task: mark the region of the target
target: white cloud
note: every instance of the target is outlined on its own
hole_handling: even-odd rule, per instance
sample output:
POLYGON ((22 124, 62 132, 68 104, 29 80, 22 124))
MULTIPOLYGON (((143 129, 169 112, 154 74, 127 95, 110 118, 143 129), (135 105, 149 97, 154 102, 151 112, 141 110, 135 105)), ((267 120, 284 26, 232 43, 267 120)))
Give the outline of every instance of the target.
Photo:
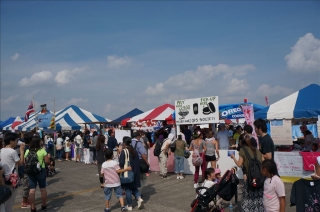
POLYGON ((33 75, 29 78, 26 77, 20 80, 19 84, 23 87, 36 85, 43 84, 50 82, 52 79, 52 73, 49 71, 42 71, 40 72, 39 72, 32 74, 33 75))
POLYGON ((271 86, 266 84, 262 84, 257 90, 256 93, 261 96, 273 96, 275 95, 286 96, 291 94, 295 91, 292 89, 280 86, 276 86, 272 87, 271 86))
POLYGON ((11 58, 12 61, 16 61, 19 57, 20 55, 17 53, 15 53, 11 58))
POLYGON ((291 52, 283 58, 287 61, 287 67, 292 71, 296 72, 300 71, 309 72, 316 71, 320 71, 320 40, 314 37, 312 33, 307 33, 307 34, 300 38, 295 45, 291 48, 291 52))
POLYGON ((132 64, 132 58, 128 57, 119 57, 115 55, 112 55, 107 57, 108 67, 111 68, 118 68, 128 66, 132 64))
POLYGON ((11 96, 5 99, 1 99, 1 104, 9 104, 13 102, 14 100, 18 98, 18 95, 13 95, 15 96, 11 96))
POLYGON ((105 107, 105 108, 104 112, 107 113, 109 113, 111 111, 112 105, 111 104, 107 104, 105 107))
MULTIPOLYGON (((250 64, 234 66, 230 66, 225 64, 219 64, 215 66, 211 65, 198 66, 195 71, 190 70, 183 73, 175 75, 170 77, 163 83, 158 83, 155 87, 149 86, 146 90, 146 94, 150 95, 154 95, 161 94, 165 91, 164 87, 169 87, 182 89, 184 91, 195 91, 214 86, 217 87, 219 83, 222 86, 226 86, 232 80, 237 77, 241 77, 245 76, 248 72, 256 69, 254 65, 250 64), (156 92, 160 90, 162 92, 156 92)), ((245 80, 239 79, 240 81, 233 81, 243 87, 241 88, 247 88, 247 84, 245 80)))
POLYGON ((236 95, 245 94, 248 90, 250 86, 249 85, 245 79, 240 79, 235 78, 231 79, 228 86, 226 86, 225 94, 229 95, 236 94, 236 95))
POLYGON ((55 77, 55 81, 59 84, 62 85, 67 84, 75 79, 75 76, 80 73, 85 69, 83 68, 76 68, 72 70, 65 70, 59 71, 55 77))
POLYGON ((145 94, 152 96, 162 94, 164 91, 164 85, 163 83, 160 83, 156 84, 153 88, 152 86, 148 86, 146 90, 145 89, 145 94))
POLYGON ((68 106, 70 104, 71 105, 75 105, 79 103, 85 103, 89 100, 88 99, 78 98, 73 98, 67 102, 68 106))

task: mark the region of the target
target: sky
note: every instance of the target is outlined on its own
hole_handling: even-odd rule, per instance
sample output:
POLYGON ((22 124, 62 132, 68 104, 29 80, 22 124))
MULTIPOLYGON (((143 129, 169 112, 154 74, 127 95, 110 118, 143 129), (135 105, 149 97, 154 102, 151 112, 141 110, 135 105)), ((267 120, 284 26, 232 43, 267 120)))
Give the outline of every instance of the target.
MULTIPOLYGON (((175 100, 213 96, 219 96, 219 104, 240 103, 245 98, 256 104, 266 105, 265 96, 269 97, 269 105, 312 83, 320 84, 320 1, 241 1, 237 2, 227 1, 58 1, 1 1, 1 108, 0 121, 18 115, 23 116, 33 98, 38 111, 41 104, 55 100, 55 109, 59 110, 70 105, 75 105, 109 119, 115 119, 135 108, 146 111, 166 103, 174 104, 175 100)), ((47 108, 53 111, 54 103, 48 103, 47 108)))

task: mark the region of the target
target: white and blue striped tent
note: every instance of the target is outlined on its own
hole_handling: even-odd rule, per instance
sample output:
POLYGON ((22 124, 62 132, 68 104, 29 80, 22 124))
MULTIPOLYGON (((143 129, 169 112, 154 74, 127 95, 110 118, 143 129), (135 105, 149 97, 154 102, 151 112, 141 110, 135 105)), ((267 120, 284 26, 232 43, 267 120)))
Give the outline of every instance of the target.
POLYGON ((320 114, 320 86, 316 84, 312 84, 282 99, 259 111, 254 114, 255 119, 259 118, 271 120, 276 119, 306 119, 317 118, 320 114))
MULTIPOLYGON (((112 120, 110 120, 97 115, 78 107, 73 105, 71 105, 55 113, 55 118, 56 130, 79 130, 84 128, 85 126, 86 125, 82 123, 91 122, 108 122, 112 120)), ((18 126, 18 130, 25 131, 29 131, 35 128, 36 126, 36 120, 37 114, 40 112, 38 112, 31 115, 29 121, 18 126)), ((90 125, 90 127, 100 128, 96 125, 90 125)), ((45 129, 49 129, 47 128, 42 128, 45 129)))

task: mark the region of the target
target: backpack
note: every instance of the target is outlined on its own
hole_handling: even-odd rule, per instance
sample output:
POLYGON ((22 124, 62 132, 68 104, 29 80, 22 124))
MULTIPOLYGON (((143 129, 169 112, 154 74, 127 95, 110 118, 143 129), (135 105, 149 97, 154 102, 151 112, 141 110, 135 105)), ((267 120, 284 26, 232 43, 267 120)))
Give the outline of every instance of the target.
POLYGON ((176 141, 172 141, 174 142, 170 143, 169 147, 171 151, 171 152, 175 152, 176 148, 176 141))
POLYGON ((165 140, 161 140, 163 141, 157 141, 155 145, 154 152, 154 156, 159 157, 157 156, 161 156, 160 155, 162 151, 161 152, 161 148, 165 140))
POLYGON ((41 170, 41 168, 40 164, 38 160, 37 151, 30 151, 29 149, 29 152, 25 159, 25 170, 28 175, 34 175, 38 174, 41 170))
POLYGON ((54 146, 54 144, 51 137, 50 140, 48 142, 48 148, 53 148, 54 146))
POLYGON ((246 170, 248 177, 248 181, 247 179, 248 185, 248 189, 254 190, 262 188, 264 185, 265 178, 261 173, 261 163, 257 158, 256 152, 255 151, 254 156, 252 159, 247 149, 246 148, 242 148, 244 151, 249 161, 249 165, 248 170, 246 170))
POLYGON ((221 179, 218 185, 217 186, 217 193, 222 199, 226 201, 230 201, 236 193, 237 191, 237 185, 239 184, 239 180, 236 174, 235 175, 235 170, 231 171, 232 170, 227 170, 221 179))
POLYGON ((202 162, 203 164, 203 159, 200 155, 199 150, 199 145, 196 149, 195 147, 198 145, 194 145, 193 144, 194 148, 192 155, 192 164, 195 166, 201 166, 202 162))

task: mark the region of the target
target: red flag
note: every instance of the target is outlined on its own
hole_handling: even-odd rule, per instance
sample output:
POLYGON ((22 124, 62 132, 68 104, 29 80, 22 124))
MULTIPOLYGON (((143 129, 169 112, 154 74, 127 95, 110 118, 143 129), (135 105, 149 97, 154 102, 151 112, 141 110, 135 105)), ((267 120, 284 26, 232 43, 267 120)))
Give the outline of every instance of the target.
POLYGON ((23 121, 27 122, 29 118, 29 115, 34 112, 35 112, 34 109, 32 100, 30 104, 28 107, 27 111, 25 115, 25 120, 23 121))
POLYGON ((268 107, 269 106, 268 97, 269 96, 265 96, 265 100, 268 107))

